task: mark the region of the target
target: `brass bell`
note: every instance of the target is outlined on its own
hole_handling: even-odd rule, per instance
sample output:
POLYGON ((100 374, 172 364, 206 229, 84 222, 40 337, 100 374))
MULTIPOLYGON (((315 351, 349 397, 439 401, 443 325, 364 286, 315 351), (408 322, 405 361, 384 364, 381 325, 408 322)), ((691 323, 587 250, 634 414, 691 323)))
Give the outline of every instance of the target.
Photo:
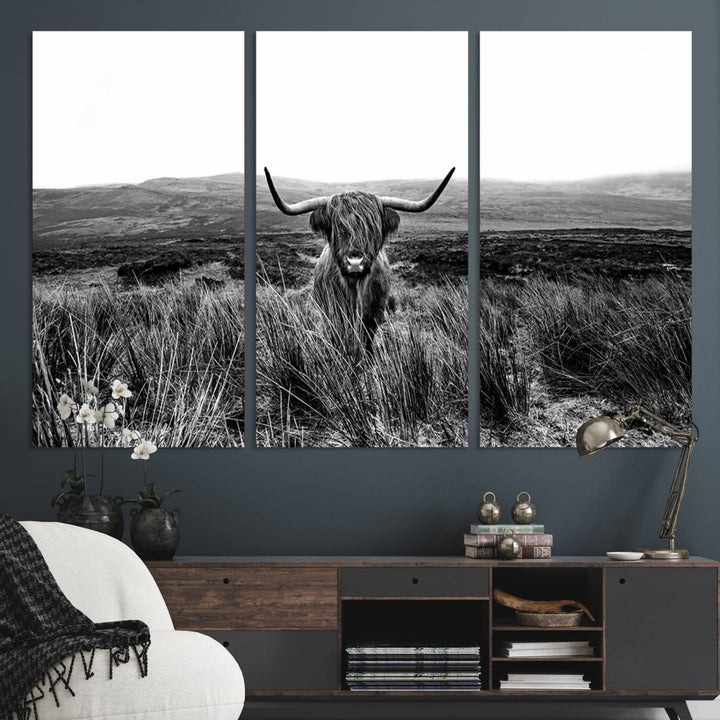
POLYGON ((519 493, 516 498, 516 502, 513 506, 511 513, 514 521, 518 524, 530 524, 536 517, 536 509, 534 505, 531 501, 531 495, 524 491, 519 493), (523 495, 527 496, 527 500, 520 501, 523 495))
POLYGON ((492 525, 496 524, 500 521, 502 512, 499 503, 497 503, 496 498, 493 492, 486 492, 483 497, 483 501, 477 508, 477 516, 481 523, 488 525, 492 525), (493 499, 488 500, 489 496, 493 499))
POLYGON ((511 559, 521 558, 522 553, 522 549, 512 530, 507 527, 499 541, 497 547, 497 554, 499 558, 512 560, 511 559))

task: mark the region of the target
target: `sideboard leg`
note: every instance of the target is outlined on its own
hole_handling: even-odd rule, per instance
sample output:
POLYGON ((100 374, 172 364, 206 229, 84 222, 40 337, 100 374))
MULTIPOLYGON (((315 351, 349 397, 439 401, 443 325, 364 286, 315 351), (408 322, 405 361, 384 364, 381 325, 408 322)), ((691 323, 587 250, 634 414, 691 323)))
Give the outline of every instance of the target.
POLYGON ((691 714, 686 702, 675 703, 671 706, 665 708, 670 720, 692 720, 691 714))

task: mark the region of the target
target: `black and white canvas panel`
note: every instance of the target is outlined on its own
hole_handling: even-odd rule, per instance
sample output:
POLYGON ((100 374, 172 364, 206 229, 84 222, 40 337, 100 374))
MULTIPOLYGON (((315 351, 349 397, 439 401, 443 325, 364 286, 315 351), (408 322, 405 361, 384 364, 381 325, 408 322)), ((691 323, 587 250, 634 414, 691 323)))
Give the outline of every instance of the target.
POLYGON ((467 33, 458 32, 260 32, 257 36, 257 388, 256 393, 257 445, 264 447, 422 447, 467 445, 467 33))
POLYGON ((68 32, 33 33, 33 440, 40 447, 126 445, 142 438, 162 447, 242 446, 244 433, 243 290, 244 45, 242 32, 68 32))
MULTIPOLYGON (((690 32, 480 32, 480 136, 481 242, 480 342, 481 446, 574 446, 576 430, 590 416, 621 414, 640 404, 674 424, 687 427, 691 420, 691 39, 690 32)), ((622 442, 627 445, 673 444, 663 436, 634 432, 622 442)))

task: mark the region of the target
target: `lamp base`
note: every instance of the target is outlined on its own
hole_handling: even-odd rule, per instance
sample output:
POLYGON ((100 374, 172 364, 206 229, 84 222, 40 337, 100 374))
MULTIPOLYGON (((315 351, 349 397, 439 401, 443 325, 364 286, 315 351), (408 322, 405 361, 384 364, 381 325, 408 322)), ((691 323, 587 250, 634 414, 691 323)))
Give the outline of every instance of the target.
POLYGON ((670 560, 681 560, 688 559, 690 555, 689 551, 685 549, 655 548, 636 548, 636 552, 643 552, 643 559, 670 560))

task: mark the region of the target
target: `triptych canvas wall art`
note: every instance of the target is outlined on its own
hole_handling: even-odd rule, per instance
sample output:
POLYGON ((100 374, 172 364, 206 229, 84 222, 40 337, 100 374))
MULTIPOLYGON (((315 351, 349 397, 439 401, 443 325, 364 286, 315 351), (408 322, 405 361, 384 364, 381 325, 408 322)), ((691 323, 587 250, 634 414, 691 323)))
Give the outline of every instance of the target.
POLYGON ((463 446, 467 443, 467 39, 466 33, 417 32, 357 33, 257 33, 257 386, 256 395, 258 446, 378 447, 463 446), (267 166, 279 197, 288 204, 304 203, 299 214, 285 214, 271 196, 263 168, 267 166), (432 196, 453 167, 455 171, 435 202, 412 205, 432 196))
MULTIPOLYGON (((622 413, 641 403, 675 424, 685 426, 691 419, 691 32, 489 32, 480 34, 480 322, 481 446, 574 446, 576 429, 591 416, 622 413)), ((653 445, 659 438, 650 435, 638 442, 653 445)))
MULTIPOLYGON (((479 378, 481 447, 571 446, 577 426, 590 415, 618 412, 640 402, 680 425, 691 418, 691 33, 682 32, 480 32, 480 127, 468 127, 468 34, 464 32, 257 32, 256 37, 256 135, 255 258, 255 418, 249 440, 259 447, 464 447, 468 445, 468 319, 480 318, 479 378), (468 286, 468 134, 480 132, 480 234, 480 284, 468 286)), ((40 447, 126 444, 135 432, 165 447, 239 447, 245 444, 244 313, 244 34, 240 32, 35 32, 33 38, 33 441, 40 447)))
POLYGON ((164 447, 240 446, 244 439, 243 224, 244 100, 244 38, 241 32, 37 32, 33 34, 33 439, 41 447, 127 443, 127 430, 164 447), (115 380, 128 387, 119 393, 112 387, 115 380))

